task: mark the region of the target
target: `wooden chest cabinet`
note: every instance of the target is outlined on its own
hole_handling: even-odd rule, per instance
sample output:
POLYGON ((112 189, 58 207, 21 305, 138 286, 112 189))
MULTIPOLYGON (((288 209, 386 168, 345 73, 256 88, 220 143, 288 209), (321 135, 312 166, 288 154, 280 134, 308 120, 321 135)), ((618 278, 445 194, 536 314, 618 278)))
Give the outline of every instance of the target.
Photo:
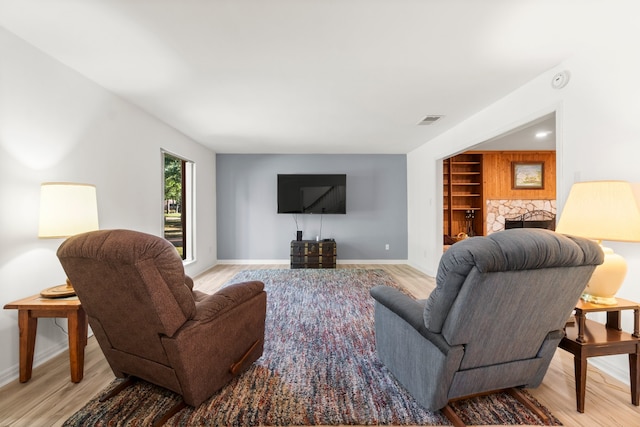
POLYGON ((291 242, 291 253, 290 251, 291 264, 290 269, 307 268, 336 268, 336 242, 333 240, 327 240, 319 241, 309 240, 297 241, 295 240, 291 242))

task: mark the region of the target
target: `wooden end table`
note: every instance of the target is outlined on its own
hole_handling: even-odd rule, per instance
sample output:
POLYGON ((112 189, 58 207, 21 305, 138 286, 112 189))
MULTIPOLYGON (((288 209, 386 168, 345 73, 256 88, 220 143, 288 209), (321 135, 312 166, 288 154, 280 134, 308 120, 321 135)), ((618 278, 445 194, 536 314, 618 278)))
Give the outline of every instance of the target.
POLYGON ((44 298, 39 295, 34 295, 5 305, 3 309, 18 309, 19 341, 19 381, 23 383, 28 381, 32 375, 32 371, 38 318, 68 318, 68 333, 71 382, 78 383, 83 379, 84 353, 87 342, 88 324, 88 318, 77 297, 50 299, 52 298, 44 298))
POLYGON ((584 414, 587 365, 587 358, 601 356, 623 354, 629 354, 630 385, 632 405, 639 406, 640 401, 640 304, 617 297, 617 303, 613 305, 601 305, 579 301, 575 308, 575 324, 568 324, 565 329, 565 336, 561 341, 559 347, 574 355, 574 364, 577 411, 584 414), (621 330, 621 310, 634 310, 634 331, 632 335, 621 330), (606 312, 607 320, 605 325, 585 318, 586 314, 592 312, 606 312))

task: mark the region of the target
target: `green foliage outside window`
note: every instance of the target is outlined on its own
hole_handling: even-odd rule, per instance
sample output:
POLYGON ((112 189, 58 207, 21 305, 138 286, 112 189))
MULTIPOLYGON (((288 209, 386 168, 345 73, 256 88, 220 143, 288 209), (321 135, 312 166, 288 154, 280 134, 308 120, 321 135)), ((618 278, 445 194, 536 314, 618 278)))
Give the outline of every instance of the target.
POLYGON ((166 153, 164 155, 164 237, 172 243, 180 254, 183 259, 186 259, 185 249, 185 228, 183 203, 183 191, 184 161, 166 153))

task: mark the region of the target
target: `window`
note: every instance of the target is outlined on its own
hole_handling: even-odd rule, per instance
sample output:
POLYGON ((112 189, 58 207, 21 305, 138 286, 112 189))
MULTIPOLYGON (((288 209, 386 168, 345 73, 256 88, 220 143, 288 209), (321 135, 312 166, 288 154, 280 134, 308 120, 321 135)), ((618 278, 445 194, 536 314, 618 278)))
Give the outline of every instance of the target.
POLYGON ((163 215, 164 237, 174 245, 181 256, 183 260, 195 260, 193 236, 194 202, 194 163, 163 151, 163 184, 164 188, 163 215))

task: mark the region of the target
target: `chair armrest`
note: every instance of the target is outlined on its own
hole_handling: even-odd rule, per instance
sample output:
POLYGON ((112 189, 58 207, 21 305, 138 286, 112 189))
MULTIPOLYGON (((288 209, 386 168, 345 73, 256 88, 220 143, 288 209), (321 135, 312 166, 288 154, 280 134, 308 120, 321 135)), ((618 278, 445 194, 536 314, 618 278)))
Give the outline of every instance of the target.
POLYGON ((185 274, 185 276, 184 280, 185 284, 189 287, 189 289, 193 290, 194 284, 194 283, 193 279, 189 276, 185 274))
POLYGON ((235 284, 225 287, 201 300, 196 302, 196 315, 192 320, 205 322, 213 319, 244 302, 263 292, 264 286, 263 282, 257 281, 250 281, 235 284))
POLYGON ((424 337, 435 345, 446 355, 452 348, 440 334, 429 331, 424 324, 424 313, 425 301, 418 301, 396 289, 382 285, 371 288, 370 292, 371 296, 380 304, 384 306, 406 322, 424 337))
POLYGON ((371 288, 370 292, 371 296, 379 303, 383 305, 403 319, 415 329, 425 328, 424 324, 423 315, 424 305, 420 302, 403 293, 397 289, 382 285, 371 288))

